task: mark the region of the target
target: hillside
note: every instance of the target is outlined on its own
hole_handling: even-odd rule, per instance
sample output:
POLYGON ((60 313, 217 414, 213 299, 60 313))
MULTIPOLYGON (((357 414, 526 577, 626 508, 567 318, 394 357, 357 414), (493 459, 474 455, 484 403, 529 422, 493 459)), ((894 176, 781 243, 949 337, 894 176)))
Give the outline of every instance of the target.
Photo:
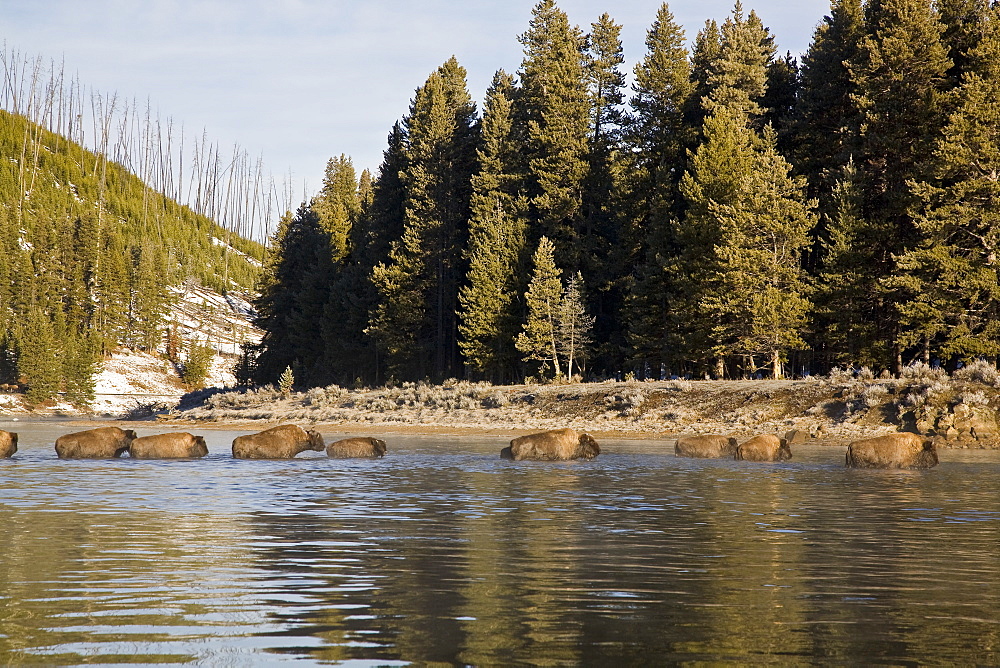
MULTIPOLYGON (((189 312, 199 304, 185 299, 185 294, 202 290, 202 301, 233 299, 254 289, 264 256, 264 248, 150 188, 126 168, 20 116, 0 110, 0 254, 5 259, 0 265, 0 384, 13 385, 24 391, 27 405, 53 408, 60 402, 85 406, 96 391, 95 382, 101 363, 122 348, 154 354, 166 346, 168 332, 173 332, 174 360, 195 354, 191 344, 211 337, 199 336, 189 312)), ((252 337, 242 327, 219 323, 229 354, 252 337)))
MULTIPOLYGON (((184 384, 178 366, 169 361, 165 342, 156 349, 147 351, 120 349, 106 356, 97 366, 94 377, 94 400, 89 406, 75 407, 60 396, 47 407, 31 407, 19 393, 0 393, 0 414, 26 415, 92 415, 100 417, 121 417, 132 413, 145 414, 174 407, 189 390, 184 384)), ((236 382, 233 370, 242 343, 259 343, 261 333, 253 324, 254 313, 250 304, 242 297, 234 293, 223 296, 209 289, 193 285, 183 285, 171 291, 176 295, 166 322, 182 341, 194 340, 208 345, 213 352, 210 369, 205 381, 206 386, 221 388, 234 386, 236 382)))
POLYGON ((240 237, 208 218, 151 189, 123 166, 96 154, 77 143, 47 130, 21 117, 0 109, 0 204, 8 221, 19 226, 21 247, 35 247, 35 240, 46 222, 72 227, 84 218, 93 218, 100 226, 93 229, 98 236, 115 238, 126 251, 152 244, 168 261, 165 271, 173 286, 190 277, 220 292, 254 287, 264 252, 260 243, 240 237))

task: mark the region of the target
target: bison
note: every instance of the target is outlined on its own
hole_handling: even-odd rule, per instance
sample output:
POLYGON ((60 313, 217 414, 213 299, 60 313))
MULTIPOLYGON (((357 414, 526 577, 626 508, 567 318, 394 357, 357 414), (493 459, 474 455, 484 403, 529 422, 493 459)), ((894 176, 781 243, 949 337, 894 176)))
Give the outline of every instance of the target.
POLYGON ((939 463, 935 446, 931 440, 912 433, 896 433, 855 441, 849 444, 846 456, 846 466, 857 468, 894 468, 898 469, 911 468, 921 469, 934 467, 939 463))
POLYGON ((249 459, 283 459, 292 458, 305 450, 324 451, 325 445, 322 435, 312 430, 305 430, 296 425, 280 425, 255 434, 246 435, 235 438, 232 444, 233 457, 249 459))
POLYGON ((719 435, 702 435, 700 436, 683 436, 678 438, 675 444, 675 455, 684 457, 707 458, 733 458, 737 448, 737 442, 736 438, 719 435))
POLYGON ((326 450, 328 457, 339 458, 379 458, 384 456, 387 450, 385 440, 370 437, 358 437, 339 440, 327 445, 326 450))
POLYGON ((59 436, 55 443, 55 449, 58 457, 63 459, 76 458, 109 458, 118 457, 130 450, 131 443, 136 437, 136 433, 132 430, 123 430, 117 427, 103 427, 59 436))
POLYGON ((792 452, 785 439, 772 435, 759 435, 751 438, 738 446, 734 458, 738 460, 765 462, 788 460, 792 458, 792 452))
POLYGON ((18 434, 16 433, 0 430, 0 458, 8 458, 13 456, 17 451, 18 434))
POLYGON ((199 458, 208 454, 208 449, 203 437, 193 435, 189 433, 165 433, 136 438, 132 443, 130 449, 131 458, 143 459, 199 458))
POLYGON ((581 458, 590 459, 600 454, 600 449, 593 437, 585 433, 579 433, 571 428, 563 428, 519 437, 512 440, 509 447, 501 451, 501 458, 517 460, 543 460, 547 461, 568 460, 581 458))

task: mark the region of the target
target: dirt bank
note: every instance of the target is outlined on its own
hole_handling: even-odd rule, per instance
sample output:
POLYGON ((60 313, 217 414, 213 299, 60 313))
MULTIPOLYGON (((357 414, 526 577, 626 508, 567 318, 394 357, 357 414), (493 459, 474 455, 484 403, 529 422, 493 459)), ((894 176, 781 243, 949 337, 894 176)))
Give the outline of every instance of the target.
POLYGON ((948 378, 942 371, 917 366, 897 379, 847 373, 803 380, 619 382, 585 384, 497 386, 459 381, 437 386, 411 382, 400 386, 353 390, 333 386, 285 395, 270 387, 246 391, 209 390, 189 396, 178 407, 155 416, 162 421, 256 425, 288 421, 315 424, 323 431, 422 433, 468 433, 505 435, 569 425, 596 434, 658 439, 684 433, 725 433, 739 436, 795 430, 821 443, 841 443, 858 437, 900 430, 918 431, 935 438, 941 447, 998 448, 996 412, 1000 404, 1000 378, 992 367, 948 378))

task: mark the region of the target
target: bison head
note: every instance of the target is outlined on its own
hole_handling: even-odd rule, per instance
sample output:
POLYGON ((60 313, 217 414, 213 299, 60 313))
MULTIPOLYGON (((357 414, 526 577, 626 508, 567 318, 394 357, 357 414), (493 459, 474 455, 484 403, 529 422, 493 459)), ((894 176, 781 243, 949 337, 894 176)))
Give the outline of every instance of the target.
POLYGON ((591 459, 600 454, 600 449, 596 441, 591 435, 585 433, 580 435, 579 440, 579 450, 580 456, 586 459, 591 459))
POLYGON ((915 458, 915 466, 919 468, 932 468, 938 465, 939 462, 936 448, 931 439, 924 439, 922 442, 924 449, 920 451, 915 458))
POLYGON ((786 439, 781 438, 779 448, 776 454, 776 460, 779 461, 789 460, 792 459, 792 453, 789 445, 786 439))
POLYGON ((319 432, 312 430, 307 430, 306 433, 309 439, 309 449, 316 451, 322 451, 325 449, 325 445, 323 437, 319 432))
POLYGON ((384 457, 387 451, 387 449, 385 441, 380 439, 372 438, 373 454, 377 457, 384 457))

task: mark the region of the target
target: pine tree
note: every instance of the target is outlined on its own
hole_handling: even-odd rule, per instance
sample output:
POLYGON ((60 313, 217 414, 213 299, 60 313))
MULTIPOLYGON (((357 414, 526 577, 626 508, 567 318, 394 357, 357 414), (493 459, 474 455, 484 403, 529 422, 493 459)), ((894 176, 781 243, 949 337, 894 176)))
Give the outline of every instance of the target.
POLYGON ((589 144, 587 173, 583 182, 583 224, 580 242, 580 268, 594 288, 589 296, 591 311, 599 316, 598 325, 594 333, 601 356, 608 367, 620 365, 624 346, 621 321, 625 286, 621 280, 624 257, 621 250, 625 205, 622 188, 625 154, 623 150, 623 126, 625 119, 622 109, 624 94, 625 75, 620 69, 624 59, 620 35, 621 27, 604 13, 593 25, 587 40, 587 75, 591 98, 591 132, 589 144))
POLYGON ((348 243, 352 228, 360 213, 361 203, 359 198, 357 178, 351 159, 343 154, 336 158, 332 158, 328 161, 322 187, 311 203, 311 207, 319 218, 320 224, 329 237, 331 260, 339 263, 349 252, 348 243))
POLYGON ((799 72, 797 60, 788 52, 784 57, 773 60, 768 64, 765 92, 761 99, 761 104, 764 110, 763 124, 772 126, 777 134, 779 151, 784 155, 790 153, 794 141, 791 135, 798 95, 799 83, 799 72))
POLYGON ((821 210, 826 211, 826 200, 830 195, 841 170, 855 151, 859 121, 858 111, 852 95, 854 88, 848 64, 856 58, 863 28, 862 0, 837 0, 816 30, 807 53, 803 56, 800 75, 801 86, 797 103, 794 134, 796 146, 794 158, 798 173, 806 175, 810 185, 810 193, 820 198, 821 210))
POLYGON ((379 301, 379 293, 373 281, 374 268, 387 258, 391 244, 403 235, 406 190, 403 179, 408 163, 405 128, 397 122, 390 131, 377 178, 373 181, 365 169, 358 184, 359 214, 351 228, 348 245, 349 253, 342 263, 340 271, 330 286, 330 297, 325 318, 328 325, 337 323, 327 335, 326 350, 330 374, 343 384, 361 380, 376 383, 385 377, 385 363, 373 337, 366 331, 370 324, 371 315, 379 301))
POLYGON ((374 335, 388 355, 390 367, 405 377, 456 377, 459 371, 457 310, 459 281, 467 274, 461 254, 467 242, 471 181, 474 166, 478 125, 475 118, 475 107, 466 89, 464 70, 453 57, 439 68, 416 93, 407 120, 409 164, 405 173, 406 201, 403 237, 394 243, 386 262, 375 267, 372 276, 381 298, 368 331, 374 335))
POLYGON ((632 222, 625 235, 623 267, 635 267, 626 308, 629 346, 637 358, 673 362, 671 350, 678 348, 676 325, 673 320, 676 285, 673 268, 678 254, 676 234, 677 221, 682 214, 682 201, 677 188, 685 165, 687 148, 693 143, 697 131, 689 124, 687 115, 694 95, 694 85, 683 32, 665 2, 660 8, 646 38, 647 54, 635 68, 634 96, 630 99, 633 115, 626 135, 632 158, 627 184, 632 222))
MULTIPOLYGON (((317 308, 315 302, 304 304, 308 308, 303 310, 304 288, 311 283, 313 289, 307 297, 315 300, 317 287, 314 280, 317 261, 330 257, 325 235, 314 212, 303 203, 294 216, 289 212, 283 216, 271 241, 269 255, 262 275, 260 295, 255 301, 258 317, 257 325, 264 331, 260 354, 256 362, 256 382, 261 385, 276 382, 284 367, 300 364, 306 352, 299 347, 305 344, 312 352, 310 362, 315 360, 315 345, 323 340, 318 329, 323 321, 308 322, 306 310, 317 308)), ((323 307, 322 299, 318 306, 323 307)))
POLYGON ((140 246, 132 251, 133 261, 131 277, 129 320, 130 342, 133 347, 155 352, 162 339, 162 330, 170 302, 170 296, 167 290, 168 283, 163 273, 164 260, 155 250, 151 242, 140 246))
POLYGON ((459 343, 464 357, 473 368, 497 380, 511 378, 519 356, 513 344, 523 318, 523 283, 527 201, 517 191, 515 143, 511 137, 511 111, 514 88, 513 78, 501 70, 495 76, 486 97, 482 123, 481 148, 478 152, 479 171, 472 179, 471 219, 469 224, 468 275, 459 295, 461 319, 459 329, 462 337, 459 343))
POLYGON ((921 238, 919 244, 899 259, 900 274, 895 283, 912 298, 900 306, 904 330, 901 344, 921 347, 926 362, 933 353, 951 359, 968 361, 983 356, 995 359, 1000 352, 1000 275, 996 267, 1000 244, 1000 186, 996 177, 1000 170, 1000 15, 995 8, 978 45, 965 54, 968 68, 963 77, 955 110, 951 115, 933 154, 933 178, 912 186, 921 203, 916 223, 921 238))
MULTIPOLYGON (((807 232, 813 224, 812 205, 803 197, 804 179, 790 177, 790 165, 777 153, 775 132, 769 128, 749 147, 753 152, 752 167, 738 187, 742 191, 735 201, 709 203, 709 214, 721 231, 720 243, 715 247, 716 267, 702 304, 715 324, 712 331, 716 355, 722 357, 737 356, 744 359, 744 372, 752 374, 759 368, 755 357, 764 356, 774 379, 783 377, 783 363, 789 350, 806 347, 801 336, 811 304, 805 296, 806 286, 800 255, 808 242, 807 232)), ((737 132, 743 119, 729 110, 719 110, 706 125, 706 145, 713 140, 722 123, 733 123, 737 132)))
POLYGON ((707 94, 702 103, 709 114, 719 107, 735 109, 752 119, 759 119, 765 110, 760 104, 767 89, 767 72, 775 54, 774 40, 753 10, 744 17, 741 3, 737 0, 732 13, 722 25, 719 54, 712 63, 707 80, 707 94))
POLYGON ((94 401, 96 383, 95 378, 100 363, 99 347, 94 336, 85 334, 67 334, 63 340, 64 353, 61 374, 64 380, 65 396, 66 400, 74 406, 85 407, 94 401))
POLYGON ((755 356, 765 355, 775 377, 781 377, 781 360, 790 348, 803 347, 800 335, 808 306, 799 255, 807 242, 807 232, 813 220, 802 190, 804 183, 789 176, 790 167, 776 152, 774 130, 767 129, 761 137, 748 127, 745 112, 739 107, 718 107, 705 123, 705 141, 693 157, 681 186, 690 206, 682 239, 687 262, 694 278, 697 300, 686 312, 700 314, 693 319, 693 335, 700 344, 693 351, 712 351, 716 357, 716 374, 724 374, 723 361, 734 357, 742 359, 744 372, 756 371, 755 356))
POLYGON ((813 273, 821 271, 824 248, 822 241, 826 236, 827 221, 838 214, 838 201, 834 193, 837 182, 846 166, 858 150, 860 120, 859 111, 853 97, 854 87, 848 66, 856 57, 863 30, 863 12, 861 0, 836 0, 832 5, 830 13, 816 29, 808 51, 803 57, 800 73, 800 87, 791 129, 791 158, 797 173, 806 176, 809 196, 818 199, 819 216, 817 229, 812 232, 814 244, 806 263, 813 273))
MULTIPOLYGON (((691 79, 694 89, 685 110, 685 116, 688 126, 694 129, 696 133, 700 131, 706 115, 706 101, 712 89, 710 82, 715 66, 721 55, 722 45, 722 37, 718 25, 715 20, 708 20, 696 36, 691 55, 691 79)), ((692 139, 692 145, 688 147, 692 149, 700 138, 697 134, 692 139)))
POLYGON ((214 356, 214 351, 211 346, 192 338, 189 342, 188 349, 181 373, 182 380, 189 390, 199 389, 203 388, 210 373, 214 356))
POLYGON ((555 251, 554 246, 546 237, 542 237, 533 258, 534 269, 525 298, 528 310, 527 319, 523 326, 523 330, 518 336, 516 344, 518 350, 524 353, 524 360, 541 362, 542 374, 550 362, 556 378, 562 377, 559 346, 559 326, 562 304, 562 285, 558 269, 555 264, 554 255, 555 251))
POLYGON ((27 313, 18 337, 18 369, 27 386, 25 397, 30 404, 41 404, 56 399, 62 377, 61 358, 62 351, 55 333, 52 320, 42 307, 36 304, 31 307, 27 313))
POLYGON ((827 221, 818 242, 823 259, 815 278, 817 289, 815 293, 814 326, 817 333, 811 342, 823 367, 858 365, 876 369, 884 361, 886 352, 879 337, 878 300, 873 298, 874 287, 871 283, 871 252, 878 240, 869 236, 874 232, 866 223, 863 211, 863 195, 854 163, 850 160, 841 171, 841 177, 833 187, 828 206, 827 221))
POLYGON ((521 83, 520 92, 516 99, 515 126, 525 128, 523 143, 525 185, 532 209, 532 227, 537 230, 530 241, 545 235, 563 251, 568 266, 575 271, 581 264, 580 238, 583 221, 583 184, 588 168, 588 141, 590 134, 590 101, 587 87, 584 51, 585 41, 580 29, 570 25, 566 14, 558 8, 553 0, 540 0, 534 7, 529 28, 519 39, 524 48, 524 56, 518 76, 521 83))
POLYGON ((897 272, 895 258, 914 248, 917 238, 912 212, 918 203, 910 188, 910 182, 927 180, 934 143, 944 122, 946 74, 951 65, 940 37, 944 29, 928 0, 883 0, 867 5, 865 15, 865 36, 861 41, 856 58, 850 64, 851 76, 857 91, 853 98, 861 113, 859 160, 859 181, 863 195, 863 215, 868 227, 865 235, 876 242, 870 248, 868 285, 878 288, 869 291, 875 303, 871 310, 880 326, 880 343, 868 342, 864 346, 871 351, 880 346, 886 351, 878 365, 897 372, 902 364, 899 306, 908 296, 892 278, 897 272))

